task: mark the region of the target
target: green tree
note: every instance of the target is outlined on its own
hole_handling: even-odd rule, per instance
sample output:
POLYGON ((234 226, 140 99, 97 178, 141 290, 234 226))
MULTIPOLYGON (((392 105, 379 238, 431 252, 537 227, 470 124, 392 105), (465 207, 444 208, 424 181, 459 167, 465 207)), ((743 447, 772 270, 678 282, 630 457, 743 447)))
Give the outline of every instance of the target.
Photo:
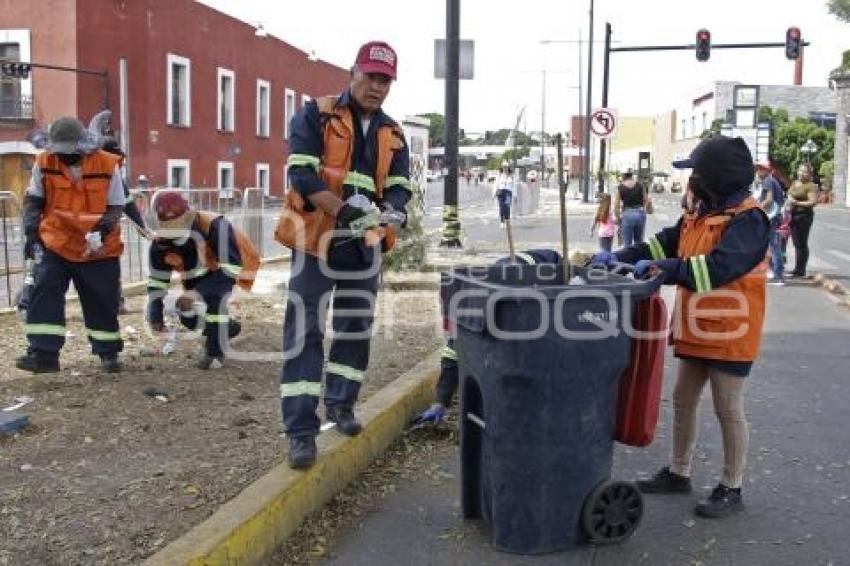
POLYGON ((771 125, 771 135, 769 149, 770 158, 774 165, 790 176, 793 177, 800 164, 806 161, 806 156, 800 151, 803 145, 810 139, 816 144, 817 150, 810 158, 815 171, 820 171, 824 163, 833 160, 835 133, 821 127, 806 118, 797 118, 790 120, 786 109, 780 108, 774 110, 767 106, 759 108, 759 121, 768 121, 771 125))
POLYGON ((835 16, 840 20, 850 23, 850 0, 828 0, 827 5, 829 13, 835 16))
POLYGON ((445 122, 443 114, 431 112, 433 113, 418 114, 419 116, 427 118, 430 120, 429 133, 429 142, 431 147, 440 147, 444 146, 444 138, 445 122))

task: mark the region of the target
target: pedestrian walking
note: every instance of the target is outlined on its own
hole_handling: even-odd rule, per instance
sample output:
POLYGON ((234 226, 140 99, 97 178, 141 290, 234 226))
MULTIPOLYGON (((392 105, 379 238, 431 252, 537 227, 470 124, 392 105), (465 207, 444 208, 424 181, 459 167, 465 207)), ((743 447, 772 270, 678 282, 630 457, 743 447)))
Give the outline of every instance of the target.
POLYGON ((782 247, 782 237, 778 231, 782 218, 782 210, 784 202, 784 192, 780 183, 773 175, 771 163, 767 159, 756 163, 756 173, 760 186, 758 199, 760 205, 767 215, 771 225, 770 246, 770 260, 772 274, 767 284, 784 285, 784 267, 782 247))
POLYGON ((92 353, 99 356, 104 370, 113 374, 122 370, 117 357, 123 346, 119 330, 120 258, 123 248, 119 223, 125 202, 118 157, 103 151, 77 118, 67 116, 58 119, 49 126, 47 150, 37 155, 24 201, 23 224, 26 239, 24 253, 27 258, 37 258, 26 314, 25 330, 28 342, 27 355, 16 359, 16 367, 35 373, 59 372, 59 354, 65 342, 65 297, 71 281, 78 294, 92 353))
POLYGON ((760 347, 765 310, 766 255, 770 238, 770 222, 756 199, 749 195, 754 175, 752 155, 742 138, 715 136, 702 141, 686 160, 674 163, 675 167, 692 169, 692 182, 696 204, 694 212, 684 214, 674 226, 664 229, 646 242, 614 253, 600 252, 591 262, 611 265, 618 261, 635 265, 635 277, 658 275, 678 287, 671 331, 675 355, 679 358, 678 375, 673 395, 673 443, 670 464, 664 467, 651 479, 637 482, 644 493, 690 493, 692 463, 697 436, 697 409, 702 391, 707 383, 711 384, 714 409, 721 428, 724 458, 723 472, 719 483, 707 498, 697 504, 695 511, 701 517, 721 518, 743 509, 742 486, 748 447, 748 430, 743 401, 744 386, 760 347))
POLYGON ((610 194, 605 193, 600 196, 600 200, 594 220, 590 230, 591 237, 598 228, 599 248, 605 251, 612 251, 614 237, 617 232, 617 225, 611 209, 612 201, 610 194))
POLYGON ((154 332, 165 332, 163 300, 168 291, 172 274, 176 272, 180 275, 184 292, 177 301, 181 323, 187 328, 201 332, 205 337, 205 349, 197 366, 204 370, 222 367, 226 355, 227 340, 239 334, 241 325, 229 317, 228 302, 235 284, 249 292, 260 264, 259 254, 246 235, 232 225, 223 215, 193 210, 179 191, 167 190, 155 193, 151 203, 157 219, 156 236, 149 249, 149 264, 147 321, 154 332))
POLYGON ((624 246, 628 247, 643 242, 647 216, 646 215, 649 199, 646 187, 636 179, 630 170, 622 175, 620 183, 615 194, 614 208, 616 221, 620 224, 624 246))
POLYGON ((809 258, 809 237, 814 218, 814 208, 817 204, 817 187, 813 181, 811 165, 802 163, 797 170, 797 179, 793 182, 788 190, 788 203, 791 213, 791 237, 795 251, 795 267, 791 274, 792 277, 798 277, 802 278, 807 276, 807 266, 809 258))
POLYGON ((503 162, 501 170, 494 183, 493 188, 493 197, 497 200, 499 211, 500 222, 504 225, 505 221, 510 220, 511 216, 511 206, 516 193, 516 182, 513 173, 513 169, 507 162, 503 162))
POLYGON ((335 423, 341 433, 352 436, 358 434, 362 428, 353 411, 368 366, 372 323, 382 252, 391 248, 395 240, 394 225, 381 226, 381 218, 404 219, 411 194, 408 150, 401 127, 381 109, 396 76, 397 54, 387 43, 375 41, 362 45, 351 71, 349 87, 340 95, 315 99, 307 103, 292 119, 288 170, 290 185, 276 232, 276 240, 292 249, 292 267, 284 325, 284 354, 280 389, 284 428, 289 441, 289 466, 298 469, 309 468, 315 461, 320 421, 316 414, 325 373, 324 403, 328 420, 335 423), (328 302, 332 303, 334 338, 325 366, 323 341, 328 302))

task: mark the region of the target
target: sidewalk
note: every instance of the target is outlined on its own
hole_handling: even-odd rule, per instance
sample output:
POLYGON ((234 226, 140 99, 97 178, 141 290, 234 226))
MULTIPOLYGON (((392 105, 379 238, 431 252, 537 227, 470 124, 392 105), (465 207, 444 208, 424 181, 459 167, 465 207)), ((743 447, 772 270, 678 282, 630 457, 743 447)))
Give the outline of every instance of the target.
MULTIPOLYGON (((697 519, 692 513, 693 502, 715 485, 723 462, 718 426, 706 391, 702 407, 701 438, 694 467, 694 496, 647 496, 643 522, 636 534, 624 544, 607 547, 586 547, 573 552, 536 557, 524 557, 498 553, 489 544, 486 531, 479 523, 464 522, 460 516, 458 447, 445 439, 434 461, 416 481, 397 480, 389 494, 327 545, 326 565, 456 565, 674 564, 842 564, 850 552, 846 526, 850 516, 850 454, 847 450, 847 402, 850 397, 850 382, 846 379, 850 336, 850 312, 835 308, 834 299, 818 287, 792 285, 769 290, 768 318, 761 358, 748 380, 747 407, 751 431, 749 468, 744 493, 748 508, 741 515, 720 522, 697 519)), ((666 368, 661 421, 655 443, 647 449, 616 447, 614 478, 633 479, 649 475, 666 462, 669 446, 670 397, 674 383, 675 359, 669 358, 666 368)))

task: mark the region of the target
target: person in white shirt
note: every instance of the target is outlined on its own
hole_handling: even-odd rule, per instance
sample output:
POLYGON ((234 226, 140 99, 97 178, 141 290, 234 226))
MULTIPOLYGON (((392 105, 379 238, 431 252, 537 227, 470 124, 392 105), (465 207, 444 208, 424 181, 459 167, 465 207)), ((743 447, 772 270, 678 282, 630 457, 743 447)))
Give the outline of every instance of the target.
POLYGON ((516 181, 513 174, 513 170, 507 162, 503 162, 501 170, 493 186, 493 196, 498 202, 499 207, 500 221, 504 224, 505 220, 509 220, 511 206, 516 190, 516 181))

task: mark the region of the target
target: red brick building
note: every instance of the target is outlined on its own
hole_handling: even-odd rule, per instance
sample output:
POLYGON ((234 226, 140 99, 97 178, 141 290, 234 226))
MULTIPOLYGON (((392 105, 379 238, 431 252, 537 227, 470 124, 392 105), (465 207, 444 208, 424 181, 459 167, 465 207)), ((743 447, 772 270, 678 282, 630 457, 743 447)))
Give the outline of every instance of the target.
MULTIPOLYGON (((106 72, 105 84, 100 76, 35 68, 27 80, 3 78, 0 82, 0 157, 7 169, 22 166, 10 164, 14 156, 26 163, 26 144, 20 143, 34 126, 44 126, 61 115, 74 114, 86 122, 103 107, 104 90, 122 146, 128 151, 127 175, 132 180, 145 173, 153 186, 230 187, 263 187, 272 195, 281 195, 285 184, 285 162, 288 152, 288 119, 308 98, 341 91, 347 84, 348 70, 309 57, 306 53, 245 23, 191 0, 0 0, 0 58, 106 72)), ((0 173, 0 182, 6 183, 7 172, 0 173)))

